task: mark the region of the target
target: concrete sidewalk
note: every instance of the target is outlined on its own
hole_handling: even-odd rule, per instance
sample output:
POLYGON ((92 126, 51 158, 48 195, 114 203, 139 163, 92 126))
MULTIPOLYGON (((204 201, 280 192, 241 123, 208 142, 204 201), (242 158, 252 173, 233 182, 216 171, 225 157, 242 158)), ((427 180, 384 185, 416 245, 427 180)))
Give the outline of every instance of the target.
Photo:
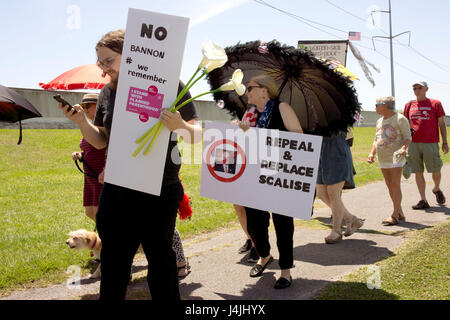
MULTIPOLYGON (((385 182, 372 183, 343 193, 343 200, 349 211, 361 218, 365 219, 365 223, 361 230, 337 245, 325 245, 324 238, 329 234, 329 230, 314 230, 296 227, 294 238, 294 267, 291 271, 293 282, 291 287, 283 290, 274 290, 273 286, 279 274, 278 253, 276 246, 276 237, 274 231, 269 232, 274 259, 260 278, 250 278, 249 274, 252 264, 246 262, 246 255, 236 253, 245 240, 243 231, 238 228, 215 232, 191 239, 183 242, 186 255, 189 259, 192 272, 189 276, 180 282, 180 291, 183 299, 190 300, 214 299, 221 300, 261 299, 266 300, 289 300, 312 299, 329 283, 333 282, 363 266, 368 266, 391 254, 405 239, 401 231, 421 229, 446 221, 450 214, 450 209, 446 206, 437 206, 435 198, 431 191, 433 185, 430 174, 426 174, 427 188, 427 198, 431 208, 427 210, 412 210, 411 206, 418 202, 419 196, 413 175, 409 180, 402 179, 403 205, 406 221, 397 226, 383 226, 380 222, 392 213, 392 205, 385 182)), ((99 289, 99 282, 83 279, 80 286, 69 289, 66 283, 45 288, 16 292, 3 299, 72 299, 80 296, 85 298, 97 294, 99 289)), ((447 203, 450 203, 450 165, 443 166, 441 188, 447 197, 447 203)), ((328 207, 314 210, 313 220, 328 221, 331 213, 328 207)), ((145 258, 134 262, 133 272, 141 271, 146 268, 145 258)), ((133 286, 146 288, 145 282, 133 286)))

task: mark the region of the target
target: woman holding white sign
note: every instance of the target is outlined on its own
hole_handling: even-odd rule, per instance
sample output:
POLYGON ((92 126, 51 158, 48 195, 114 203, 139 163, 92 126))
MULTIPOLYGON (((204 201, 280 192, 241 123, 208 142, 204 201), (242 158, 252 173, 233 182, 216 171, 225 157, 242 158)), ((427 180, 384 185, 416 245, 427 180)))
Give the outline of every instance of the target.
MULTIPOLYGON (((160 197, 111 184, 105 182, 100 198, 97 216, 97 229, 102 240, 100 299, 125 299, 133 257, 141 243, 148 261, 148 270, 147 281, 153 299, 180 299, 177 274, 176 256, 172 246, 176 217, 180 201, 183 197, 183 189, 178 176, 181 163, 177 146, 178 138, 170 137, 160 197)), ((110 135, 116 95, 125 31, 118 30, 107 33, 97 44, 96 48, 98 63, 104 74, 108 74, 112 80, 101 90, 94 124, 90 123, 82 112, 73 113, 64 107, 64 114, 78 125, 87 141, 97 148, 107 147, 110 135)), ((183 107, 180 112, 172 113, 166 110, 162 112, 161 120, 171 132, 177 130, 185 142, 194 143, 195 137, 201 137, 201 128, 193 123, 196 116, 194 105, 190 103, 183 107)), ((189 99, 190 95, 186 94, 183 99, 189 99)))
MULTIPOLYGON (((249 105, 255 105, 259 112, 256 127, 303 133, 300 123, 294 111, 290 105, 278 100, 278 90, 276 84, 272 78, 266 75, 261 75, 251 79, 248 84, 246 93, 249 105)), ((276 213, 272 213, 272 217, 275 228, 277 239, 277 245, 279 252, 279 265, 281 270, 281 274, 275 284, 274 288, 279 289, 283 289, 289 287, 293 281, 289 270, 293 267, 293 246, 294 224, 292 217, 281 215, 276 213)), ((267 266, 274 259, 270 253, 270 247, 268 231, 270 215, 269 212, 247 207, 245 209, 247 216, 247 228, 255 244, 256 250, 261 259, 251 268, 250 277, 257 277, 261 275, 267 266)), ((242 130, 247 130, 251 125, 249 121, 245 120, 240 123, 242 130)))

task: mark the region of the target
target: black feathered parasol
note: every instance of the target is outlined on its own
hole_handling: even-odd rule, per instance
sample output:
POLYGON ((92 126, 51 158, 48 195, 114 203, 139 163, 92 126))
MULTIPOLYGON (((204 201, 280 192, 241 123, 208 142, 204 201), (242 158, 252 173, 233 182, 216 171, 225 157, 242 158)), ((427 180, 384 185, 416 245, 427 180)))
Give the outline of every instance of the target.
MULTIPOLYGON (((247 84, 250 79, 261 74, 268 74, 275 80, 280 89, 279 97, 280 101, 289 103, 294 109, 305 132, 322 135, 328 135, 346 131, 355 121, 354 117, 361 109, 356 93, 351 80, 335 72, 320 60, 315 58, 310 52, 281 44, 275 40, 266 44, 259 41, 250 42, 225 48, 229 61, 221 68, 216 69, 209 73, 207 78, 211 88, 217 88, 231 79, 234 71, 240 68, 244 73, 244 84, 247 84)), ((213 94, 216 101, 224 100, 224 108, 237 117, 241 118, 247 107, 246 95, 238 96, 235 91, 223 91, 213 94)))

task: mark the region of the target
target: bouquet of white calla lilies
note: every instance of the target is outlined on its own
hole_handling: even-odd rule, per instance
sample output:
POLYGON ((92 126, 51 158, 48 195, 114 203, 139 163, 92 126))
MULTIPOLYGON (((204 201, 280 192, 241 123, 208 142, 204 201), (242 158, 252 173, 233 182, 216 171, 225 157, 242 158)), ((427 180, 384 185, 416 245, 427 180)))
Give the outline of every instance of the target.
MULTIPOLYGON (((204 95, 222 91, 228 91, 235 90, 238 95, 240 96, 244 94, 246 89, 242 82, 244 75, 242 71, 238 69, 234 72, 229 82, 214 90, 200 94, 194 97, 189 99, 178 105, 177 104, 195 83, 208 73, 215 69, 222 67, 227 62, 228 58, 223 48, 211 41, 207 41, 202 47, 203 58, 196 71, 180 93, 169 109, 169 111, 174 112, 178 111, 182 107, 196 99, 204 95), (195 81, 194 79, 198 72, 203 69, 202 73, 195 81)), ((151 140, 144 152, 144 156, 148 153, 150 149, 160 132, 164 124, 160 121, 142 135, 135 143, 140 144, 139 148, 132 154, 135 158, 151 138, 151 140)))

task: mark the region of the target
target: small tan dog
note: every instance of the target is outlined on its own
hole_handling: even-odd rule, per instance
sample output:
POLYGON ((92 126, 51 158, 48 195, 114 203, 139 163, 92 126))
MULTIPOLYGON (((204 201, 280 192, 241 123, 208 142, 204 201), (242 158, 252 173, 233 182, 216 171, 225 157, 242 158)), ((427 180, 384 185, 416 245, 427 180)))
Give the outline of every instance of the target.
MULTIPOLYGON (((102 246, 102 242, 97 233, 93 232, 83 229, 78 229, 80 230, 73 231, 69 233, 69 239, 66 240, 66 244, 73 249, 87 249, 92 250, 93 255, 94 259, 100 259, 100 253, 102 246)), ((90 278, 99 278, 101 274, 100 267, 100 262, 95 272, 88 277, 90 278)))

